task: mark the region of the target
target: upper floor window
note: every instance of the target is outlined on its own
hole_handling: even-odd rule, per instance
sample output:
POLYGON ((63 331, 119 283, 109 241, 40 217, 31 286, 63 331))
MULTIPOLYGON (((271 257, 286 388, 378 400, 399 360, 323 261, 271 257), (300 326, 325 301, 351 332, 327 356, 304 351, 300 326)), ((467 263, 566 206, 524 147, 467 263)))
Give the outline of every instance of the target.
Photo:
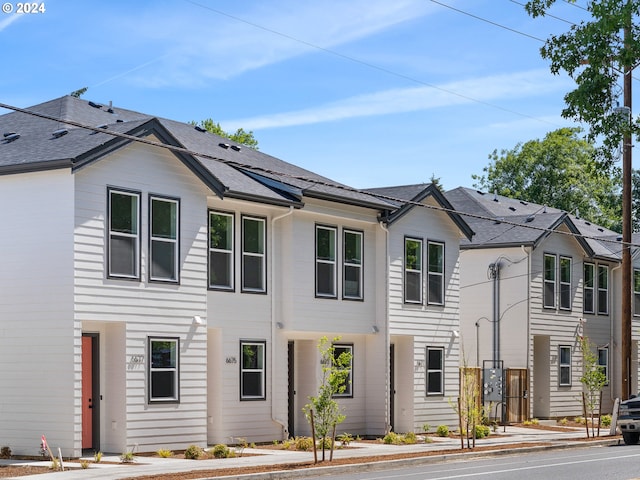
POLYGON ((149 205, 150 213, 149 229, 150 247, 150 280, 177 282, 179 269, 179 200, 173 199, 151 196, 149 205))
POLYGON ((242 400, 258 400, 266 398, 265 389, 265 342, 254 342, 244 341, 240 343, 241 352, 240 375, 240 391, 242 400))
POLYGON ((427 361, 426 370, 426 395, 444 395, 444 349, 440 347, 427 347, 426 350, 427 361))
POLYGON ((546 308, 555 308, 556 304, 556 255, 544 254, 544 279, 543 302, 543 306, 546 308))
POLYGON ((344 262, 343 267, 343 297, 349 299, 363 299, 362 289, 363 271, 362 254, 363 256, 363 233, 345 229, 343 233, 344 244, 343 249, 344 262))
POLYGON ((559 386, 571 386, 571 346, 559 346, 559 386))
POLYGON ((584 313, 595 313, 595 265, 591 263, 584 263, 584 277, 583 300, 583 309, 584 313))
POLYGON ((608 291, 609 287, 608 283, 608 277, 609 271, 608 266, 602 265, 598 265, 598 280, 597 284, 598 292, 597 296, 598 300, 598 314, 608 314, 608 300, 609 296, 608 291))
POLYGON ((640 316, 640 270, 634 269, 633 276, 633 293, 634 309, 633 311, 635 316, 640 316))
POLYGON ((348 370, 347 376, 343 384, 337 387, 342 390, 335 394, 336 397, 353 397, 352 377, 353 367, 353 345, 349 344, 333 344, 334 365, 343 370, 348 370))
POLYGON ((249 292, 266 292, 266 267, 265 244, 265 219, 245 216, 242 219, 242 290, 249 292))
POLYGON ((336 243, 337 229, 334 227, 316 225, 316 296, 336 298, 336 289, 337 277, 336 272, 336 243))
POLYGON ((423 242, 421 239, 409 238, 405 238, 404 265, 404 300, 408 303, 422 303, 422 250, 423 242))
POLYGON ((159 338, 149 337, 149 353, 150 361, 148 362, 149 402, 179 402, 179 340, 176 338, 159 338))
POLYGON ((234 218, 233 214, 217 212, 209 212, 209 288, 215 288, 232 290, 234 287, 234 218))
POLYGON ((444 304, 444 243, 428 242, 428 298, 427 300, 429 304, 436 304, 440 305, 444 304))
POLYGON ((140 263, 140 193, 114 189, 108 189, 108 215, 109 219, 108 230, 108 276, 113 277, 140 279, 139 267, 140 263))
POLYGON ((559 274, 560 286, 560 309, 569 310, 571 309, 571 297, 572 289, 571 291, 572 275, 572 259, 569 257, 560 256, 560 270, 559 274))

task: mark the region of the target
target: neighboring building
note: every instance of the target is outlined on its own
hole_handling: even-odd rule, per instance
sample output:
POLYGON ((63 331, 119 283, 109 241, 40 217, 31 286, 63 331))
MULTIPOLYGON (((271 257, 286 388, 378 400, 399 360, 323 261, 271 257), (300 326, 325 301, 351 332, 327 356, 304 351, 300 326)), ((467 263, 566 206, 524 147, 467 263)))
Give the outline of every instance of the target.
MULTIPOLYGON (((460 260, 461 338, 465 365, 483 367, 504 366, 507 375, 505 389, 506 398, 505 416, 508 421, 520 421, 529 417, 544 418, 582 416, 582 359, 577 340, 577 335, 586 335, 593 344, 609 382, 603 393, 603 410, 611 413, 614 398, 620 396, 620 319, 621 251, 619 235, 556 209, 460 187, 446 193, 447 198, 476 233, 472 240, 462 242, 460 260)), ((633 392, 638 390, 638 316, 633 319, 633 392)), ((636 270, 636 286, 640 284, 640 273, 636 270)), ((640 314, 636 300, 635 315, 640 314)))
POLYGON ((389 233, 388 248, 389 267, 388 304, 388 329, 390 337, 391 389, 390 424, 395 432, 418 431, 426 424, 433 426, 445 424, 457 429, 458 419, 453 407, 459 394, 460 341, 459 248, 461 239, 471 240, 473 232, 434 184, 419 184, 367 190, 397 203, 399 208, 384 219, 389 233))

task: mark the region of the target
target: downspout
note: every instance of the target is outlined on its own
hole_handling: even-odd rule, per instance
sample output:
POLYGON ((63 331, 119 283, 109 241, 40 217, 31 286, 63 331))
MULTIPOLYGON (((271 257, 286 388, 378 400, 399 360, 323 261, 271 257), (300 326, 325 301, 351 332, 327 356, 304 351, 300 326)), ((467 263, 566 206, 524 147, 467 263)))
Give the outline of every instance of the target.
POLYGON ((390 380, 390 339, 389 316, 389 305, 390 261, 389 236, 389 230, 385 227, 383 222, 379 220, 379 224, 385 235, 385 289, 384 322, 384 327, 383 332, 385 336, 385 381, 386 389, 388 393, 386 401, 385 418, 385 433, 390 432, 392 427, 390 424, 390 414, 391 396, 395 393, 391 391, 390 380))
MULTIPOLYGON (((271 366, 270 370, 271 374, 271 413, 272 421, 278 424, 282 427, 283 440, 288 437, 288 423, 277 418, 276 409, 276 405, 273 384, 274 386, 274 374, 276 362, 276 351, 275 344, 277 323, 275 316, 275 309, 276 285, 274 281, 275 262, 273 258, 276 257, 272 254, 272 265, 270 269, 271 301, 271 366)), ((294 210, 293 206, 289 206, 289 210, 285 213, 271 219, 271 243, 272 252, 275 252, 275 222, 283 218, 292 214, 294 210)))

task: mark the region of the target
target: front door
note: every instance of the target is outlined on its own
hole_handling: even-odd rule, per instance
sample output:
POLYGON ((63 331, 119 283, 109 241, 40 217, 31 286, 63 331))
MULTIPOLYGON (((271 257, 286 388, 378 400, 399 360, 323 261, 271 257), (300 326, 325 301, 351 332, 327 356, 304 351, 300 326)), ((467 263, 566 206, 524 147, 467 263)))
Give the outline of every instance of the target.
POLYGON ((96 397, 97 385, 97 378, 94 374, 97 364, 97 335, 82 335, 82 449, 96 449, 98 446, 95 440, 97 431, 94 427, 97 421, 98 402, 96 397))

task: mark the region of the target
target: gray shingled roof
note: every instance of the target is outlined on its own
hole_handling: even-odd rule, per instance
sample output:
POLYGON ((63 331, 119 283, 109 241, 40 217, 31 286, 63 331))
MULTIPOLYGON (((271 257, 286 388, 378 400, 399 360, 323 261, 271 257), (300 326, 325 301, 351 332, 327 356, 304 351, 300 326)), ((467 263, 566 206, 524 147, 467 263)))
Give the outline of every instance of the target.
POLYGON ((534 247, 548 235, 548 231, 556 230, 560 225, 565 225, 569 230, 578 235, 577 239, 588 256, 599 258, 620 261, 620 234, 576 217, 558 209, 462 187, 445 192, 446 197, 476 233, 471 241, 462 241, 461 249, 484 248, 493 248, 524 245, 534 247))
POLYGON ((31 107, 25 110, 56 118, 56 121, 19 112, 13 112, 0 116, 0 135, 14 132, 21 136, 17 140, 9 142, 0 136, 0 174, 73 167, 89 158, 98 159, 100 155, 129 142, 105 133, 96 133, 64 122, 71 122, 94 127, 106 126, 106 131, 130 134, 141 137, 151 133, 157 133, 169 143, 206 156, 178 154, 218 195, 276 204, 302 206, 304 196, 319 198, 385 211, 395 208, 392 204, 367 193, 354 190, 324 177, 253 149, 239 145, 226 138, 197 130, 191 125, 120 108, 97 104, 70 96, 66 96, 31 107), (69 133, 56 139, 51 133, 65 127, 69 133), (230 165, 208 157, 211 156, 238 164, 230 165), (259 168, 256 172, 240 165, 259 168), (221 144, 230 146, 225 149, 221 144))

